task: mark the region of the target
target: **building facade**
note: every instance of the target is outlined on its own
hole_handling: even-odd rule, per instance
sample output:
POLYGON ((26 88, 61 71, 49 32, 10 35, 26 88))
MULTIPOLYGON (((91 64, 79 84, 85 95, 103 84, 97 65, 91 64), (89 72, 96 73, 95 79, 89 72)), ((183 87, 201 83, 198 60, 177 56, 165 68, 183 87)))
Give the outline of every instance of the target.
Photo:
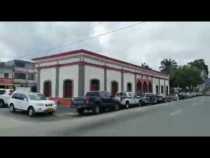
POLYGON ((12 78, 11 78, 13 82, 14 87, 36 87, 37 82, 36 81, 36 70, 34 68, 34 64, 32 62, 21 60, 14 60, 6 62, 3 64, 10 68, 12 78))
POLYGON ((153 70, 146 70, 136 65, 119 60, 115 59, 105 56, 87 50, 79 49, 81 50, 76 50, 59 54, 31 59, 34 61, 37 72, 37 86, 41 93, 45 94, 46 96, 53 97, 71 98, 73 97, 82 96, 88 91, 103 90, 111 92, 114 96, 117 92, 126 91, 135 92, 139 94, 150 92, 155 94, 159 94, 164 96, 169 94, 169 76, 153 70))
POLYGON ((14 87, 13 76, 13 71, 12 67, 7 65, 3 62, 1 62, 0 65, 0 88, 12 88, 14 87))

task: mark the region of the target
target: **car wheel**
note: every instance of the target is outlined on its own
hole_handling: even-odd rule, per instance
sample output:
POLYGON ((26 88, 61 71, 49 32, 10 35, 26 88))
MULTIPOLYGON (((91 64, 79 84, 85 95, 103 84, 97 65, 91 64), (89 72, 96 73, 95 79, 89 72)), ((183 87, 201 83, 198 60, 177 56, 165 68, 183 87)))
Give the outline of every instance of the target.
POLYGON ((126 105, 127 110, 129 107, 129 102, 127 101, 125 107, 126 105))
POLYGON ((139 101, 139 102, 138 106, 142 106, 143 105, 142 101, 139 101))
POLYGON ((4 107, 4 105, 5 105, 3 100, 0 100, 0 107, 4 107))
POLYGON ((9 107, 10 112, 14 112, 13 113, 16 111, 13 104, 12 103, 9 107))
POLYGON ((84 109, 77 109, 77 112, 80 114, 78 115, 83 115, 84 113, 84 109))
POLYGON ((119 104, 116 104, 114 108, 115 108, 115 112, 116 111, 120 110, 120 108, 119 104))
POLYGON ((28 116, 33 117, 35 113, 35 112, 33 108, 34 107, 30 107, 28 110, 28 116))
POLYGON ((96 106, 94 109, 94 113, 97 114, 101 113, 99 112, 101 111, 99 106, 96 106))

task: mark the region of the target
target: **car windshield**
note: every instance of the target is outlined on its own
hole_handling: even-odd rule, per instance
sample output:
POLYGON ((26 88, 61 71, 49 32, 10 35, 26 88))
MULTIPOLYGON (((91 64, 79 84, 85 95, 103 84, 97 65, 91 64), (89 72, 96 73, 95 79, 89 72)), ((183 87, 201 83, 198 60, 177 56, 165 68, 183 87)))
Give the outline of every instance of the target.
POLYGON ((88 96, 99 96, 99 93, 97 92, 89 92, 85 95, 88 96))
POLYGON ((31 100, 47 100, 47 99, 44 95, 40 94, 30 94, 29 97, 31 100))
POLYGON ((0 95, 5 94, 5 90, 0 90, 0 95))

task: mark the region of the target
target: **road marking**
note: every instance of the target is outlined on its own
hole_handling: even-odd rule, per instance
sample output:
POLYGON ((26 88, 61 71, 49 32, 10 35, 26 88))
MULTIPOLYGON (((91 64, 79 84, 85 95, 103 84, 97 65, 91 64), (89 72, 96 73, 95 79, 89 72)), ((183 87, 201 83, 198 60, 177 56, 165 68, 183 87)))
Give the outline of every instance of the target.
POLYGON ((171 113, 170 112, 170 116, 174 116, 179 114, 182 113, 182 109, 181 111, 180 109, 175 111, 171 113))

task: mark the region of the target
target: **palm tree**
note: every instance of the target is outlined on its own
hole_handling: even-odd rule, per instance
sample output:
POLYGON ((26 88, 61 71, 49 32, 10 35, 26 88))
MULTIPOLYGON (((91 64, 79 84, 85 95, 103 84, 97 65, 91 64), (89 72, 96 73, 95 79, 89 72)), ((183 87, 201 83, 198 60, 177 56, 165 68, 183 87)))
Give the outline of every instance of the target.
POLYGON ((159 67, 161 72, 168 74, 171 74, 173 70, 175 70, 177 67, 177 62, 175 60, 171 59, 165 59, 161 61, 161 66, 159 67))
POLYGON ((145 69, 151 70, 153 68, 150 68, 145 62, 141 64, 141 67, 145 69))

